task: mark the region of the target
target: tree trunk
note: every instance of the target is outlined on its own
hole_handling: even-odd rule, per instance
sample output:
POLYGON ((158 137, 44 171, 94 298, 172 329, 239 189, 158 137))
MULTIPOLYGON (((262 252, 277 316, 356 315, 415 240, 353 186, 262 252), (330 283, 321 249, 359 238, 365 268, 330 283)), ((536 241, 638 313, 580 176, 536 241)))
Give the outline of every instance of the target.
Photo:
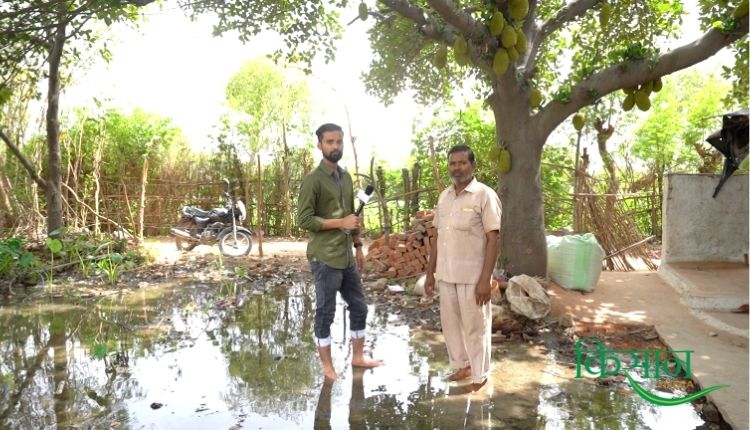
MULTIPOLYGON (((493 93, 489 100, 494 113, 498 143, 503 142, 511 153, 511 168, 508 173, 501 173, 499 177, 498 192, 502 205, 501 250, 499 255, 507 260, 503 267, 512 274, 526 274, 532 276, 546 276, 547 253, 545 233, 543 198, 541 180, 541 155, 546 136, 537 129, 523 110, 524 106, 516 106, 493 93)), ((521 97, 520 93, 514 96, 521 97)))
POLYGON ((61 191, 61 161, 59 137, 60 133, 59 126, 60 64, 64 46, 66 25, 62 23, 55 28, 49 59, 48 97, 47 104, 46 121, 48 156, 48 175, 46 183, 48 234, 64 225, 61 191))
POLYGON ((386 180, 384 170, 382 166, 378 166, 377 170, 378 182, 378 186, 380 197, 380 202, 381 208, 383 215, 383 222, 382 229, 385 236, 385 244, 389 246, 389 235, 391 232, 391 219, 386 200, 386 180))
POLYGON ((138 236, 138 242, 143 242, 144 238, 145 216, 145 207, 146 191, 148 179, 148 158, 149 154, 148 151, 143 155, 143 160, 141 178, 141 185, 139 205, 138 236))
POLYGON ((410 184, 411 184, 409 172, 407 168, 402 168, 402 175, 404 195, 404 200, 402 218, 403 226, 402 231, 406 231, 408 229, 410 221, 410 214, 411 212, 410 207, 411 197, 407 194, 411 191, 410 188, 410 184))
POLYGON ((412 217, 416 217, 416 213, 419 209, 419 195, 420 193, 416 190, 419 190, 419 181, 420 177, 421 169, 418 163, 415 163, 412 168, 412 178, 411 191, 415 193, 411 197, 410 210, 410 214, 412 217))
POLYGON ((12 226, 15 211, 13 210, 13 206, 10 199, 10 187, 6 186, 7 179, 4 174, 0 173, 0 207, 3 209, 0 213, 2 213, 2 216, 0 216, 0 227, 6 228, 12 226))
POLYGON ((258 220, 256 234, 257 232, 258 246, 259 256, 263 258, 263 237, 264 233, 263 216, 263 193, 262 174, 262 170, 260 156, 258 153, 257 158, 258 189, 257 204, 257 214, 258 220))
POLYGON ((284 223, 285 227, 285 237, 291 237, 292 213, 290 191, 290 185, 289 150, 286 133, 286 124, 282 122, 282 134, 284 150, 283 161, 283 171, 284 175, 283 182, 284 204, 285 214, 285 219, 284 223))

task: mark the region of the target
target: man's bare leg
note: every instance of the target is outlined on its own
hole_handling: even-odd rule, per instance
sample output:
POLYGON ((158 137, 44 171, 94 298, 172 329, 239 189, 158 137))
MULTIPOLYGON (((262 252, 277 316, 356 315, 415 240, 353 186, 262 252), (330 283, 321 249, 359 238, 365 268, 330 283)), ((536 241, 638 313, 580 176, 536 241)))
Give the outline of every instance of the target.
POLYGON ((323 368, 323 372, 326 380, 335 381, 337 377, 335 370, 332 363, 331 347, 330 345, 326 347, 319 347, 318 349, 321 361, 323 368))
POLYGON ((352 344, 353 352, 352 367, 372 368, 377 367, 383 364, 383 360, 375 360, 364 357, 363 351, 364 349, 364 337, 360 338, 354 339, 351 340, 352 344))
POLYGON ((450 375, 446 378, 450 381, 458 381, 471 377, 471 368, 472 367, 468 366, 458 370, 450 375))

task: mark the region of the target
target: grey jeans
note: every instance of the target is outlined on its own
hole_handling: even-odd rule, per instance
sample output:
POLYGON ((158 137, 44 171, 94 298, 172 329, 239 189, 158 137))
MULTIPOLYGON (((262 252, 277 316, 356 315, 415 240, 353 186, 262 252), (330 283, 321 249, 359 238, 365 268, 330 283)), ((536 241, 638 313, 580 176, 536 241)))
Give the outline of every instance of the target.
POLYGON ((330 327, 335 317, 336 305, 336 295, 339 291, 343 299, 348 304, 351 331, 364 330, 366 325, 366 319, 368 311, 359 274, 355 266, 344 269, 336 269, 318 261, 313 261, 310 266, 315 279, 316 303, 316 310, 314 326, 314 333, 317 338, 324 339, 330 337, 330 327))

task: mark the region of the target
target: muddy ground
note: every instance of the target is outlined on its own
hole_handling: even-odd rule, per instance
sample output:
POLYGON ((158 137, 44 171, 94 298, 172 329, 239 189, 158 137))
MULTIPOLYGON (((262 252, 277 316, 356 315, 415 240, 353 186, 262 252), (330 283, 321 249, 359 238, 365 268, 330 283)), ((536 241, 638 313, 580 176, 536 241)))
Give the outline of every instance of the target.
MULTIPOLYGON (((173 346, 154 356, 162 362, 173 355, 176 362, 189 362, 190 350, 203 342, 219 362, 229 359, 229 375, 214 377, 221 384, 235 386, 240 405, 213 407, 214 419, 234 422, 232 428, 289 428, 290 423, 305 428, 360 428, 363 422, 374 428, 506 428, 529 429, 554 428, 727 428, 701 403, 671 408, 667 415, 633 395, 622 377, 576 379, 574 344, 579 337, 596 337, 614 349, 665 349, 652 327, 578 323, 569 316, 551 315, 539 321, 526 320, 493 337, 493 371, 489 382, 479 393, 470 392, 465 384, 447 384, 447 358, 440 329, 438 302, 410 293, 415 279, 385 282, 366 273, 363 277, 367 295, 374 307, 368 323, 368 348, 375 357, 387 360, 384 367, 362 373, 353 372, 346 361, 349 351, 343 302, 339 307, 334 328, 334 359, 341 378, 332 388, 323 383, 311 341, 310 318, 314 293, 303 241, 266 240, 261 258, 257 245, 247 258, 223 258, 216 247, 202 245, 187 253, 178 251, 170 238, 146 241, 145 246, 153 261, 120 274, 117 287, 68 274, 58 276, 52 288, 35 287, 8 297, 6 311, 29 304, 39 311, 38 303, 49 302, 86 309, 92 303, 104 313, 103 303, 117 302, 116 310, 133 301, 127 319, 137 330, 135 339, 119 344, 117 355, 97 339, 92 345, 92 361, 99 354, 127 375, 141 372, 148 353, 138 364, 120 359, 134 354, 131 344, 147 341, 153 336, 173 346), (286 372, 292 374, 303 371, 289 382, 281 383, 283 394, 273 390, 274 381, 286 372), (219 320, 222 324, 192 331, 190 317, 209 327, 219 320), (395 294, 383 286, 399 284, 406 291, 395 294), (275 410, 273 398, 289 411, 275 410), (286 361, 299 363, 284 371, 286 361), (168 313, 155 317, 161 307, 168 313), (295 389, 294 381, 306 381, 295 389), (251 406, 263 398, 263 406, 251 406), (210 348, 223 345, 220 353, 210 348)), ((137 418, 106 415, 115 413, 103 406, 102 416, 114 427, 175 428, 170 421, 154 418, 150 412, 138 413, 133 405, 124 408, 137 418)), ((208 402, 192 410, 175 412, 187 424, 180 428, 207 428, 208 402)), ((168 382, 160 382, 150 392, 163 392, 155 397, 128 393, 143 404, 169 404, 168 382)), ((26 423, 21 407, 0 412, 0 423, 26 423)), ((657 388, 676 395, 696 389, 668 381, 656 381, 657 388)), ((117 402, 92 395, 88 390, 84 396, 109 405, 117 402)), ((124 380, 146 385, 143 379, 129 377, 124 380)), ((84 413, 76 419, 88 422, 84 413)))

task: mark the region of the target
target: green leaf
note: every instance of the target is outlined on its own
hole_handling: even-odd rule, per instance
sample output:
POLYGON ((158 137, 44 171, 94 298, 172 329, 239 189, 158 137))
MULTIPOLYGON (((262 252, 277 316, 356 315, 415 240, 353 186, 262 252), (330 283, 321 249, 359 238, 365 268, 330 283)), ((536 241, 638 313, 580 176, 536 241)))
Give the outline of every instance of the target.
POLYGON ((47 238, 46 242, 48 247, 53 254, 55 253, 59 253, 62 249, 62 243, 60 240, 56 239, 47 238))
POLYGON ((100 343, 96 345, 95 345, 93 353, 94 357, 100 359, 104 358, 107 354, 109 349, 107 344, 105 343, 100 343))

